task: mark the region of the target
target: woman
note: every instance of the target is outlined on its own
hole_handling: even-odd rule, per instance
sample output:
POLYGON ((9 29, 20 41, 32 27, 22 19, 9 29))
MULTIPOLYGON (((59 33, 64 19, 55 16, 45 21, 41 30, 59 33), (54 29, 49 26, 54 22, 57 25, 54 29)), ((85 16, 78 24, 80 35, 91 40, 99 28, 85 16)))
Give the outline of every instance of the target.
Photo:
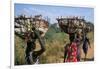
POLYGON ((33 32, 28 33, 28 35, 27 40, 28 38, 27 42, 26 53, 26 60, 27 64, 33 64, 38 63, 39 57, 45 50, 44 43, 45 45, 43 37, 40 36, 40 31, 35 29, 33 29, 33 32), (35 51, 36 45, 36 39, 38 39, 41 47, 41 49, 37 51, 35 51))
POLYGON ((64 58, 64 62, 77 62, 77 44, 74 38, 73 38, 71 43, 66 45, 65 48, 64 58))
POLYGON ((86 35, 84 38, 83 45, 83 51, 85 55, 85 56, 84 60, 86 60, 87 53, 88 49, 88 45, 91 49, 89 38, 88 39, 86 35))

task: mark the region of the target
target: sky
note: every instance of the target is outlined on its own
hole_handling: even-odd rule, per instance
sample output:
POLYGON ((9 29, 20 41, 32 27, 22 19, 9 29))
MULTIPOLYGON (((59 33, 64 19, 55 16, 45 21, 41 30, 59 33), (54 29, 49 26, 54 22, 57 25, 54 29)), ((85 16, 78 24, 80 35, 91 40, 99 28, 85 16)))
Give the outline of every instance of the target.
POLYGON ((62 16, 64 17, 69 16, 84 16, 85 18, 85 20, 89 21, 93 23, 94 23, 94 9, 92 8, 83 7, 79 7, 65 6, 60 6, 46 5, 32 4, 24 4, 18 3, 20 4, 16 3, 15 2, 14 9, 14 15, 17 16, 23 14, 27 15, 28 16, 40 15, 40 13, 43 17, 44 18, 49 17, 50 18, 50 22, 53 23, 57 23, 56 17, 57 19, 58 15, 59 17, 62 16))

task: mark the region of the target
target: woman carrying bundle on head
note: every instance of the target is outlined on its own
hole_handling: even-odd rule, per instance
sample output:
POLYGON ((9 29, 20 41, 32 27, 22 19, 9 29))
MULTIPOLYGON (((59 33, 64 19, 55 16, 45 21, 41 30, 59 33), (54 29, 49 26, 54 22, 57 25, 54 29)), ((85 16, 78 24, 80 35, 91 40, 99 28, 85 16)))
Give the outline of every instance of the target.
POLYGON ((72 43, 71 41, 69 45, 68 43, 65 47, 64 58, 64 62, 77 62, 78 61, 77 58, 77 48, 78 50, 77 45, 77 41, 75 39, 75 35, 73 39, 72 37, 72 43))
MULTIPOLYGON (((31 30, 33 31, 28 31, 26 35, 26 41, 27 45, 25 53, 26 53, 26 63, 29 64, 35 64, 39 63, 39 59, 40 55, 42 55, 45 50, 45 43, 44 38, 46 31, 47 33, 48 27, 48 22, 44 21, 45 22, 41 22, 40 21, 41 25, 37 23, 37 25, 33 24, 32 25, 31 30), (36 51, 35 52, 36 46, 36 40, 38 39, 40 46, 41 49, 36 51), (39 27, 37 27, 38 24, 39 27)), ((42 20, 41 19, 41 21, 42 21, 42 20)))

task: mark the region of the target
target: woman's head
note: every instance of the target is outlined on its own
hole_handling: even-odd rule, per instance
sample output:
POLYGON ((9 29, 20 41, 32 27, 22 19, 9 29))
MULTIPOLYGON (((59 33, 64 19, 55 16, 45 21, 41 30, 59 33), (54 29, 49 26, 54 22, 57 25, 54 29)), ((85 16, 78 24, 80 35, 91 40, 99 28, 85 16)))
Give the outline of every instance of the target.
POLYGON ((75 39, 75 33, 71 33, 69 36, 70 40, 70 42, 73 42, 75 39))

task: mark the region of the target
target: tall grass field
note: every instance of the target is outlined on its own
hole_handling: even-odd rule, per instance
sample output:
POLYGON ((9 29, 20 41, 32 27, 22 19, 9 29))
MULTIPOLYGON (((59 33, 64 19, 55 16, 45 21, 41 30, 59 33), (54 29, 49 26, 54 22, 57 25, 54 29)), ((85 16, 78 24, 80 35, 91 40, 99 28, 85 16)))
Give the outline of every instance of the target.
MULTIPOLYGON (((64 47, 68 42, 69 44, 69 38, 68 34, 65 33, 60 31, 59 33, 59 30, 56 30, 52 28, 50 28, 46 34, 45 37, 45 44, 46 50, 40 57, 40 64, 56 63, 63 63, 64 51, 64 47)), ((25 53, 26 45, 25 41, 15 34, 14 38, 15 38, 14 42, 15 40, 15 65, 25 65, 26 64, 25 61, 25 53)), ((90 32, 89 34, 88 32, 88 36, 92 45, 90 46, 93 46, 92 48, 94 49, 94 36, 94 32, 90 32)), ((36 50, 40 49, 40 45, 37 39, 36 44, 36 50)), ((93 51, 92 54, 89 56, 87 57, 92 58, 94 57, 94 50, 93 51)), ((84 57, 84 55, 81 56, 84 57)))

